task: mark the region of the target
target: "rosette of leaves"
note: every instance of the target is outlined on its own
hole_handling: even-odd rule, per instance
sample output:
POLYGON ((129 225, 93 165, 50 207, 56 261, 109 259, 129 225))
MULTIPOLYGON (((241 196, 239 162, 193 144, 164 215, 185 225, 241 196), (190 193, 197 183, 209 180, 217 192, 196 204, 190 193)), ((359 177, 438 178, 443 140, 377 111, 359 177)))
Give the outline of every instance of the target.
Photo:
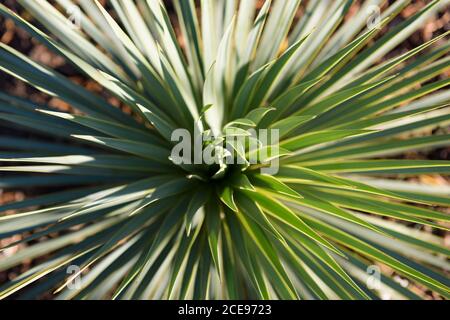
MULTIPOLYGON (((102 87, 106 95, 117 98, 132 111, 131 115, 47 66, 39 64, 6 44, 0 43, 0 69, 51 96, 67 102, 77 112, 67 113, 0 92, 0 117, 3 126, 19 127, 35 134, 25 138, 8 134, 0 136, 1 189, 41 188, 43 194, 0 206, 0 238, 22 235, 1 250, 20 245, 20 251, 0 258, 0 271, 7 270, 26 261, 35 261, 30 269, 0 287, 0 297, 37 298, 50 291, 58 299, 332 299, 423 298, 416 287, 425 288, 443 297, 449 298, 448 261, 449 251, 442 238, 448 227, 449 216, 435 207, 449 207, 449 187, 418 184, 408 178, 428 174, 449 174, 450 162, 401 159, 403 152, 449 145, 449 134, 421 134, 449 122, 449 79, 441 76, 450 69, 448 33, 444 33, 417 47, 397 54, 390 53, 438 11, 446 7, 449 1, 432 1, 415 14, 400 22, 391 23, 411 1, 363 1, 357 14, 348 15, 353 1, 308 1, 299 12, 300 1, 173 0, 173 16, 159 0, 108 1, 108 9, 92 0, 69 1, 17 0, 34 19, 31 23, 1 4, 0 13, 102 87), (229 136, 247 136, 250 129, 277 129, 281 137, 279 145, 257 143, 257 152, 268 151, 269 158, 260 158, 260 164, 175 164, 171 156, 173 131, 180 128, 203 135, 210 132, 221 141, 229 136), (276 176, 262 173, 261 169, 274 158, 280 162, 276 176), (367 11, 375 5, 385 9, 368 20, 367 11)), ((250 151, 245 144, 233 144, 236 159, 248 159, 250 151)))

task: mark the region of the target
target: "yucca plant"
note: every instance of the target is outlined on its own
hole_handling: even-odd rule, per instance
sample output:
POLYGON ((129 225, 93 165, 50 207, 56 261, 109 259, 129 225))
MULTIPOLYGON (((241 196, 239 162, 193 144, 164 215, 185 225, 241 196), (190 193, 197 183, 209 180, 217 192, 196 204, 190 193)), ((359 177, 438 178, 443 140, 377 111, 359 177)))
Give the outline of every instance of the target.
POLYGON ((7 124, 40 133, 27 138, 8 136, 0 137, 1 189, 41 188, 48 193, 0 206, 0 238, 23 235, 2 250, 19 245, 20 251, 0 258, 0 272, 28 261, 36 261, 30 269, 0 287, 0 298, 12 297, 34 299, 52 291, 56 299, 333 299, 421 299, 425 290, 449 298, 449 250, 443 242, 450 215, 435 207, 449 207, 449 187, 419 184, 409 178, 425 174, 449 174, 450 162, 401 159, 406 151, 448 146, 450 134, 422 134, 449 122, 450 80, 444 76, 450 66, 448 33, 444 33, 408 52, 384 58, 450 1, 434 1, 400 23, 391 24, 411 1, 361 1, 358 13, 349 15, 353 0, 326 1, 270 0, 173 0, 174 18, 160 0, 110 0, 107 8, 92 0, 17 0, 39 24, 34 25, 1 4, 0 13, 100 85, 108 96, 116 97, 133 112, 126 112, 48 67, 39 64, 4 43, 0 44, 0 69, 71 106, 76 112, 66 113, 0 92, 0 118, 7 124), (214 163, 191 163, 185 147, 179 160, 172 155, 179 142, 172 134, 181 128, 192 135, 192 149, 210 150, 214 163), (262 128, 278 134, 280 144, 249 135, 262 128), (280 165, 272 175, 264 171, 273 163, 280 165), (379 15, 368 15, 368 9, 384 8, 379 15), (248 161, 256 153, 257 163, 248 161))

